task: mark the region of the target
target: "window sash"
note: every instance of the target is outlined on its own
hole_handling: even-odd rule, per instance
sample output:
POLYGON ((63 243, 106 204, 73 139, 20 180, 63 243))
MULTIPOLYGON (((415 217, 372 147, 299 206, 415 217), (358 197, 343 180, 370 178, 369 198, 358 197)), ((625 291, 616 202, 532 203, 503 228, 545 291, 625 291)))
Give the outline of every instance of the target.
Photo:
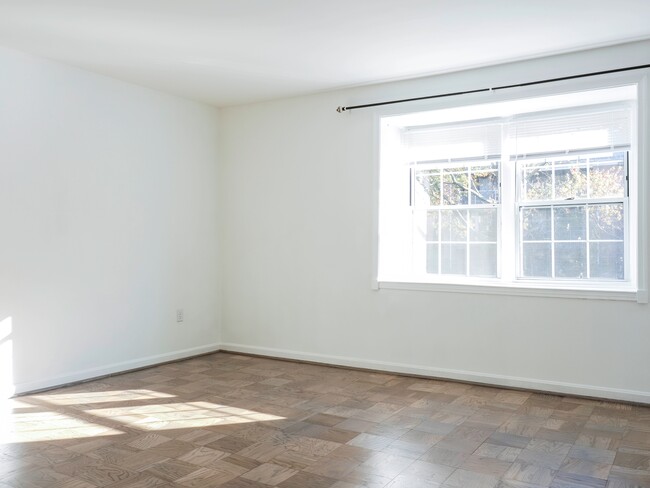
POLYGON ((575 281, 583 283, 598 283, 602 282, 619 283, 629 283, 631 279, 630 275, 629 208, 628 197, 616 199, 591 200, 578 203, 574 201, 564 201, 541 204, 523 205, 518 207, 517 229, 516 233, 517 243, 517 268, 516 281, 552 282, 561 281, 575 281), (592 238, 590 234, 590 208, 596 205, 619 204, 623 206, 623 239, 612 239, 592 238), (592 277, 591 266, 591 245, 599 243, 623 243, 623 278, 592 277), (566 277, 556 276, 556 244, 585 244, 584 266, 585 270, 585 277, 566 277), (554 208, 585 207, 585 219, 584 238, 568 239, 556 239, 554 208), (523 249, 526 244, 543 244, 550 245, 551 256, 550 267, 550 276, 524 276, 524 253, 523 249), (523 240, 523 209, 543 209, 547 208, 551 209, 550 224, 550 237, 546 239, 533 239, 523 240))
POLYGON ((541 200, 523 199, 524 184, 524 165, 541 161, 552 163, 552 190, 555 194, 555 168, 557 162, 575 155, 538 154, 534 157, 521 159, 511 157, 510 171, 514 171, 515 186, 514 190, 516 211, 516 228, 514 237, 516 241, 516 265, 514 278, 518 281, 557 282, 564 281, 629 283, 631 279, 630 273, 629 210, 629 157, 630 145, 623 147, 584 151, 579 156, 585 156, 584 160, 574 165, 568 164, 565 168, 583 167, 587 168, 586 190, 588 196, 590 180, 589 170, 599 163, 592 160, 602 155, 617 152, 625 152, 623 167, 625 179, 623 189, 623 196, 609 197, 585 197, 568 199, 554 198, 541 200), (589 207, 608 204, 623 204, 623 240, 613 240, 591 239, 589 233, 589 207), (591 244, 601 242, 622 242, 624 266, 623 279, 610 279, 591 276, 591 244), (556 277, 556 243, 584 243, 585 247, 584 265, 586 277, 556 277), (585 207, 585 240, 567 240, 555 238, 555 208, 585 207), (551 234, 549 240, 523 240, 523 223, 524 209, 533 209, 536 208, 551 208, 551 234), (524 244, 551 244, 550 276, 525 276, 524 271, 524 244))
POLYGON ((437 276, 461 276, 471 278, 478 277, 487 278, 498 278, 499 272, 501 241, 500 217, 501 211, 501 205, 465 205, 461 206, 450 206, 412 210, 413 262, 412 265, 414 269, 422 268, 423 263, 426 267, 426 274, 437 276), (463 228, 460 236, 444 235, 445 229, 445 223, 442 217, 443 212, 458 212, 466 224, 463 228), (463 272, 444 272, 445 268, 444 258, 445 250, 450 253, 453 246, 458 251, 463 248, 464 255, 463 272), (493 210, 495 215, 488 217, 493 219, 493 229, 488 225, 477 232, 473 231, 472 222, 472 211, 493 210), (473 261, 474 253, 479 252, 479 248, 484 250, 494 247, 494 260, 484 261, 473 261), (436 214, 434 235, 430 236, 428 232, 429 214, 436 214), (427 229, 425 238, 418 241, 415 236, 422 231, 422 227, 417 225, 423 221, 427 222, 427 229), (431 271, 431 259, 430 252, 435 249, 435 271, 431 271), (477 269, 489 269, 494 271, 486 272, 472 272, 477 269), (494 238, 485 238, 486 233, 493 233, 494 238), (417 251, 417 247, 424 250, 424 257, 417 251), (418 267, 417 262, 422 263, 418 267))

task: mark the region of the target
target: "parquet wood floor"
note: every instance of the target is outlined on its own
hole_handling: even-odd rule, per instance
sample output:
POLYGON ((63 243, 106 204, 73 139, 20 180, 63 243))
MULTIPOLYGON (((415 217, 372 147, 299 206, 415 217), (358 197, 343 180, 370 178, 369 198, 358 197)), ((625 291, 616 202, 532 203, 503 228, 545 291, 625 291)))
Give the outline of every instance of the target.
POLYGON ((615 488, 650 487, 650 408, 609 402, 516 391, 450 382, 357 371, 221 353, 210 355, 10 400, 3 408, 0 453, 0 488, 246 488, 275 486, 279 488, 434 488, 615 488))

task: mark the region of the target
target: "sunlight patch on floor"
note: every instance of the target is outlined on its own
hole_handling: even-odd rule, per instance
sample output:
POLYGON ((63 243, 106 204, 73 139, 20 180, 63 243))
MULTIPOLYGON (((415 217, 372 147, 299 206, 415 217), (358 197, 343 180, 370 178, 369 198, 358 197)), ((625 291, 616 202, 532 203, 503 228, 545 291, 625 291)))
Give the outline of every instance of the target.
POLYGON ((30 398, 44 401, 56 405, 71 405, 114 402, 141 400, 149 400, 165 398, 173 398, 175 395, 144 389, 136 390, 120 390, 97 392, 65 393, 61 394, 51 394, 35 395, 30 398))
POLYGON ((187 402, 185 403, 174 403, 128 407, 118 407, 114 408, 85 410, 85 413, 105 418, 109 418, 114 421, 144 430, 159 430, 189 428, 280 420, 285 418, 277 416, 231 406, 216 404, 208 402, 187 402))
POLYGON ((0 443, 34 442, 81 438, 115 435, 122 434, 123 432, 60 413, 49 411, 27 412, 9 414, 3 421, 3 426, 0 432, 0 443))

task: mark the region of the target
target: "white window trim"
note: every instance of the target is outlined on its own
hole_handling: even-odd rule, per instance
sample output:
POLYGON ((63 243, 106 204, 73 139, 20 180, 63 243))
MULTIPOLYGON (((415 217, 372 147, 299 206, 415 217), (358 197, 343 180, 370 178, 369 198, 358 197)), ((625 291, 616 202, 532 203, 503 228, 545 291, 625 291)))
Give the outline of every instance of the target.
POLYGON ((465 96, 460 99, 442 99, 408 103, 408 110, 403 106, 374 108, 373 129, 374 133, 372 186, 373 233, 371 254, 373 269, 371 288, 375 290, 405 290, 519 296, 629 301, 648 304, 648 233, 650 178, 650 141, 647 136, 650 132, 650 68, 635 72, 621 73, 521 88, 515 88, 502 92, 481 93, 465 96), (614 288, 606 283, 589 283, 572 281, 554 282, 520 279, 507 283, 499 280, 473 278, 469 280, 463 276, 461 281, 451 276, 428 277, 426 281, 379 281, 377 275, 379 264, 379 189, 381 130, 381 119, 385 117, 434 110, 552 95, 594 89, 615 87, 635 83, 638 87, 637 107, 639 107, 636 130, 633 134, 632 144, 637 148, 637 163, 630 165, 630 179, 634 184, 630 186, 630 198, 635 197, 637 215, 631 215, 637 226, 627 226, 634 231, 629 239, 636 242, 636 253, 631 253, 633 272, 636 276, 636 286, 626 286, 619 284, 614 288))

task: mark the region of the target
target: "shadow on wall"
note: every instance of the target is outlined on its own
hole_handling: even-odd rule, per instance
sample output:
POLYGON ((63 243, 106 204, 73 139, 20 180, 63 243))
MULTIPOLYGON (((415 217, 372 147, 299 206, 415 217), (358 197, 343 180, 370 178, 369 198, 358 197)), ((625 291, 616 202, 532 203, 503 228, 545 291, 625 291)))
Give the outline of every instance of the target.
POLYGON ((13 360, 12 317, 5 317, 0 319, 0 399, 8 398, 12 396, 15 392, 13 373, 13 360))

